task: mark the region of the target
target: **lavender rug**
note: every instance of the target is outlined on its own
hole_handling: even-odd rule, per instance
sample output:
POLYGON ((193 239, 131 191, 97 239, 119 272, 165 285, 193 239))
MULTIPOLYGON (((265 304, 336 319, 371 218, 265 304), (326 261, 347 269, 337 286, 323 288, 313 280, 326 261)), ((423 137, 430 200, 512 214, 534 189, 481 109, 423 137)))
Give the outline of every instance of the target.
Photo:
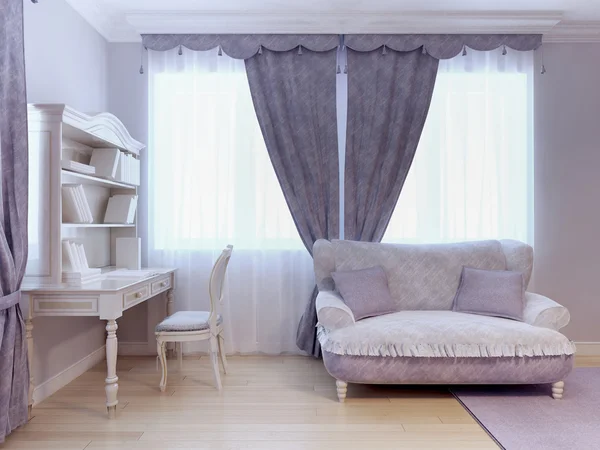
POLYGON ((551 385, 501 386, 466 386, 454 387, 450 390, 464 406, 500 445, 507 450, 526 450, 600 449, 600 368, 576 368, 566 379, 563 400, 554 400, 551 396, 551 385))

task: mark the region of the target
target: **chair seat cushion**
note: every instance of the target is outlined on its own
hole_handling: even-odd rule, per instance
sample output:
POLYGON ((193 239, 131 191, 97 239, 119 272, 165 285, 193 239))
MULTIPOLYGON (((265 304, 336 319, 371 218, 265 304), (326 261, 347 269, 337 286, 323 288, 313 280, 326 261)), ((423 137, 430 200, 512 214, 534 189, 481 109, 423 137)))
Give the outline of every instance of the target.
POLYGON ((575 350, 574 345, 563 335, 556 331, 531 325, 513 320, 448 311, 402 311, 396 313, 364 319, 350 326, 335 330, 328 330, 319 326, 318 335, 323 350, 338 355, 396 357, 509 357, 571 355, 575 350))
MULTIPOLYGON (((179 311, 168 317, 156 326, 155 331, 158 332, 173 332, 200 331, 209 329, 209 320, 210 312, 206 311, 179 311)), ((219 313, 217 316, 217 325, 222 324, 222 317, 219 313)))

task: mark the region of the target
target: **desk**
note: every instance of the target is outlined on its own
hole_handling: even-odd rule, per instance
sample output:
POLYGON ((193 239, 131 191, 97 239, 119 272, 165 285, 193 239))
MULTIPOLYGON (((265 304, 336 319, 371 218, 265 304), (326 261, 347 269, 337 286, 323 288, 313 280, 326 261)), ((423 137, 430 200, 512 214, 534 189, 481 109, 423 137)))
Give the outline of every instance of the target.
POLYGON ((39 316, 96 316, 101 320, 106 321, 106 353, 107 375, 105 382, 106 402, 109 418, 115 418, 118 401, 118 380, 116 368, 118 350, 116 333, 118 328, 116 320, 121 317, 124 311, 164 292, 167 292, 167 316, 173 313, 174 268, 144 269, 153 271, 153 276, 145 278, 109 278, 106 273, 102 279, 79 286, 59 285, 22 285, 22 294, 30 306, 26 322, 26 333, 30 371, 29 404, 30 414, 33 403, 33 318, 39 316))

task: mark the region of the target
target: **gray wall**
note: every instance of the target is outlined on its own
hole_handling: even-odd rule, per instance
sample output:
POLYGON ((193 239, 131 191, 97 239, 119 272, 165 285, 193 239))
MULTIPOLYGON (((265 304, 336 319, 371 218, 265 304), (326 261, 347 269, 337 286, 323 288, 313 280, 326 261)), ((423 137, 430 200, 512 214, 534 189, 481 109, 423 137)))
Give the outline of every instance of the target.
POLYGON ((571 314, 571 324, 564 330, 571 339, 580 342, 600 342, 600 328, 597 323, 600 316, 600 292, 596 283, 600 278, 600 240, 598 236, 600 228, 600 106, 600 44, 546 44, 543 49, 547 74, 536 74, 535 83, 535 255, 534 269, 536 290, 567 306, 571 314))
MULTIPOLYGON (((600 342, 600 328, 595 325, 600 312, 595 281, 600 275, 599 244, 594 239, 600 227, 600 213, 596 200, 600 187, 600 120, 600 91, 597 87, 600 79, 600 44, 544 44, 545 63, 548 70, 545 75, 536 74, 535 83, 535 290, 569 306, 573 322, 565 331, 575 341, 600 342)), ((62 0, 55 0, 34 5, 25 0, 25 31, 28 96, 29 102, 62 102, 87 112, 108 110, 121 119, 136 139, 147 144, 148 111, 147 96, 147 75, 139 75, 140 49, 139 44, 109 44, 62 0)), ((44 381, 103 345, 105 329, 97 319, 63 318, 40 318, 35 321, 37 384, 44 381)), ((119 321, 119 336, 122 341, 138 342, 146 338, 149 309, 163 307, 161 302, 135 308, 119 321)), ((147 222, 146 191, 140 191, 139 223, 147 222)), ((144 240, 147 235, 147 228, 141 225, 140 234, 144 240)))
MULTIPOLYGON (((565 330, 569 337, 580 342, 600 342, 600 327, 595 326, 600 313, 600 301, 596 300, 596 280, 600 275, 600 240, 596 244, 595 237, 600 227, 600 210, 595 199, 600 191, 600 97, 600 44, 544 44, 544 54, 547 74, 539 74, 539 50, 534 87, 535 91, 535 185, 534 189, 535 217, 534 233, 535 241, 534 289, 566 305, 571 310, 572 322, 565 330)), ((109 44, 109 106, 133 132, 145 133, 135 137, 146 143, 147 120, 146 75, 139 76, 140 52, 139 46, 134 44, 109 44)), ((140 323, 135 334, 138 338, 144 325, 140 323)))
MULTIPOLYGON (((147 52, 141 52, 141 44, 123 43, 121 44, 109 44, 108 51, 108 110, 115 115, 122 121, 134 138, 147 145, 148 141, 148 87, 147 66, 146 62, 147 52), (140 75, 139 71, 142 56, 144 60, 145 73, 140 75)), ((123 316, 119 321, 119 338, 121 343, 128 342, 147 342, 147 329, 149 308, 164 308, 160 299, 154 299, 149 302, 145 302, 125 312, 123 316)), ((144 149, 141 154, 141 185, 138 192, 139 196, 137 218, 139 235, 142 239, 142 265, 147 266, 147 249, 145 244, 147 237, 147 153, 144 149)))
MULTIPOLYGON (((24 0, 25 52, 28 102, 47 102, 64 103, 86 112, 106 111, 107 105, 107 42, 63 0, 42 1, 33 5, 30 0, 24 0)), ((36 384, 43 383, 104 345, 104 325, 96 318, 66 318, 35 318, 34 323, 34 341, 35 345, 34 372, 36 384)))
POLYGON ((65 103, 84 112, 98 112, 105 111, 107 106, 107 51, 108 45, 105 39, 98 33, 76 12, 63 0, 41 1, 37 4, 32 4, 30 0, 24 0, 25 51, 28 101, 46 103, 65 103))

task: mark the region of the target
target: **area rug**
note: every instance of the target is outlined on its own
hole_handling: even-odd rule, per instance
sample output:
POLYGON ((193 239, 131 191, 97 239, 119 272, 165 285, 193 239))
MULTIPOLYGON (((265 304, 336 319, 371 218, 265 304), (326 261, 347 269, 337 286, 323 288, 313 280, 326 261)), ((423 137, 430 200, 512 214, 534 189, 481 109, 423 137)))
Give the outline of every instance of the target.
POLYGON ((577 368, 566 378, 563 400, 554 400, 551 396, 551 385, 504 386, 466 386, 454 387, 450 390, 476 420, 483 426, 499 445, 508 450, 529 450, 600 449, 600 368, 577 368))

